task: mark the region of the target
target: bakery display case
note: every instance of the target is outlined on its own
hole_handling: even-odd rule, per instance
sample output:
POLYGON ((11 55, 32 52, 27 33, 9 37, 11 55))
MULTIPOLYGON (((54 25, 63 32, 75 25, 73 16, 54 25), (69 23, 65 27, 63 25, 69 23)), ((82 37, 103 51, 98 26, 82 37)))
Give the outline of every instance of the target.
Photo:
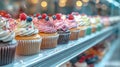
POLYGON ((120 54, 118 53, 117 52, 119 52, 120 29, 119 24, 120 26, 120 1, 118 0, 5 0, 0 2, 0 66, 7 67, 95 67, 116 66, 120 66, 119 64, 117 64, 120 60, 118 59, 120 54), (116 56, 112 55, 116 52, 116 56), (117 61, 114 59, 116 57, 117 61))

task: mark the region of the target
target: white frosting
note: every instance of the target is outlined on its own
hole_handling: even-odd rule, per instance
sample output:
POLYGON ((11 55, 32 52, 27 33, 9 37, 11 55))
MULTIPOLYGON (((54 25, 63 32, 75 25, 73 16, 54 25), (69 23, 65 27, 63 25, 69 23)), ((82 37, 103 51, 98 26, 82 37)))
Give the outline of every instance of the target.
POLYGON ((8 23, 7 19, 3 18, 0 18, 0 41, 6 42, 11 41, 14 39, 15 35, 16 34, 12 31, 10 31, 9 22, 8 23))
POLYGON ((92 24, 96 24, 96 19, 94 18, 90 18, 90 21, 92 24))
POLYGON ((82 62, 83 63, 78 62, 76 64, 75 62, 75 67, 88 67, 87 64, 88 63, 82 62))
POLYGON ((88 18, 85 14, 85 16, 82 16, 81 18, 87 27, 88 26, 91 24, 90 21, 89 16, 88 18))
POLYGON ((75 20, 78 24, 78 26, 84 26, 85 24, 86 23, 82 20, 80 15, 76 16, 74 16, 75 18, 75 20))
POLYGON ((36 34, 39 32, 38 29, 37 30, 33 24, 33 22, 30 22, 22 21, 18 23, 18 28, 15 30, 16 34, 16 35, 23 36, 27 36, 31 35, 36 34))

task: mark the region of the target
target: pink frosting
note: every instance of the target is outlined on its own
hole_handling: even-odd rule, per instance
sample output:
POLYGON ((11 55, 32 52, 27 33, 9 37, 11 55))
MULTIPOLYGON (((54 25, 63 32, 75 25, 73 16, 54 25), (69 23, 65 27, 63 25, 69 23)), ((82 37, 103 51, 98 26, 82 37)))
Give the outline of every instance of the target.
POLYGON ((57 31, 54 25, 52 20, 47 21, 43 19, 41 19, 39 20, 34 18, 33 23, 34 21, 35 26, 37 26, 37 28, 38 28, 40 32, 49 33, 55 33, 57 31))
POLYGON ((69 29, 73 28, 77 28, 77 22, 74 20, 72 20, 66 19, 65 22, 69 27, 69 29))
POLYGON ((17 25, 16 21, 14 19, 10 18, 9 17, 8 21, 10 24, 10 28, 11 30, 15 30, 15 29, 17 25))
POLYGON ((62 29, 64 31, 68 30, 69 28, 67 24, 66 25, 65 20, 61 19, 62 20, 54 20, 54 23, 57 30, 60 29, 62 29))
POLYGON ((36 27, 38 27, 39 23, 39 21, 36 16, 34 19, 33 17, 33 22, 36 27))

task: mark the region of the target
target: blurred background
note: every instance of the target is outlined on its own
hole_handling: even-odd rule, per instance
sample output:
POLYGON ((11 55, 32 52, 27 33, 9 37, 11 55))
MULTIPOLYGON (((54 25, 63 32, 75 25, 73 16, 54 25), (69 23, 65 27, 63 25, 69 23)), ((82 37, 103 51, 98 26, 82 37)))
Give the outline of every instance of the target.
POLYGON ((82 14, 84 14, 84 13, 88 15, 94 15, 109 16, 113 16, 120 15, 120 0, 0 0, 1 1, 0 4, 0 10, 6 10, 8 12, 12 15, 13 15, 14 18, 17 18, 19 14, 20 13, 24 12, 30 15, 32 15, 36 13, 46 13, 50 15, 58 13, 68 14, 72 12, 78 12, 82 14))

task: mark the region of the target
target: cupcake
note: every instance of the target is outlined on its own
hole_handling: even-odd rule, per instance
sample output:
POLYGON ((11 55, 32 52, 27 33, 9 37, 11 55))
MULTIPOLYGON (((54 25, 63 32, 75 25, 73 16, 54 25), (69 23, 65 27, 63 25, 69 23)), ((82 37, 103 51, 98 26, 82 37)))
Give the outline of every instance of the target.
POLYGON ((70 37, 70 33, 69 28, 65 22, 66 21, 62 19, 60 14, 56 14, 56 16, 53 16, 55 26, 59 35, 58 42, 58 44, 67 44, 69 41, 70 37))
POLYGON ((92 29, 90 25, 91 25, 89 17, 88 18, 85 14, 84 16, 81 16, 81 18, 85 24, 86 31, 85 32, 86 35, 90 35, 92 31, 92 29))
POLYGON ((86 28, 85 23, 83 20, 83 18, 82 20, 80 15, 77 16, 75 16, 75 21, 76 21, 78 25, 78 29, 80 30, 79 34, 79 38, 82 37, 86 36, 85 35, 86 28))
POLYGON ((16 40, 18 41, 17 54, 20 55, 32 55, 38 53, 40 50, 41 43, 42 39, 38 33, 38 28, 37 30, 33 24, 32 20, 33 19, 25 14, 26 13, 21 13, 20 16, 20 21, 18 23, 16 31, 15 29, 16 35, 16 40))
POLYGON ((104 26, 102 22, 101 24, 101 20, 100 16, 96 16, 95 18, 97 29, 95 30, 100 31, 101 31, 104 26))
POLYGON ((11 63, 14 59, 16 49, 17 43, 17 41, 15 39, 15 34, 13 30, 11 28, 9 22, 9 20, 5 18, 1 17, 0 18, 0 66, 3 65, 5 65, 11 63))
POLYGON ((96 32, 97 28, 97 23, 95 18, 94 17, 90 17, 90 20, 92 29, 92 33, 96 32))
MULTIPOLYGON (((59 35, 57 32, 57 30, 54 25, 53 22, 53 20, 49 18, 46 14, 42 14, 42 16, 38 16, 38 20, 38 24, 36 25, 39 30, 39 34, 42 38, 41 49, 51 48, 55 48, 57 46, 57 42, 59 35)), ((36 23, 37 23, 37 22, 33 22, 36 23)))
POLYGON ((74 16, 70 14, 70 16, 69 14, 65 20, 66 25, 67 24, 69 28, 71 33, 70 36, 70 40, 77 40, 79 38, 79 34, 80 30, 79 31, 77 23, 74 19, 74 16))
POLYGON ((87 57, 82 56, 79 60, 79 61, 74 64, 75 66, 76 67, 88 67, 87 63, 85 62, 86 58, 87 57))

